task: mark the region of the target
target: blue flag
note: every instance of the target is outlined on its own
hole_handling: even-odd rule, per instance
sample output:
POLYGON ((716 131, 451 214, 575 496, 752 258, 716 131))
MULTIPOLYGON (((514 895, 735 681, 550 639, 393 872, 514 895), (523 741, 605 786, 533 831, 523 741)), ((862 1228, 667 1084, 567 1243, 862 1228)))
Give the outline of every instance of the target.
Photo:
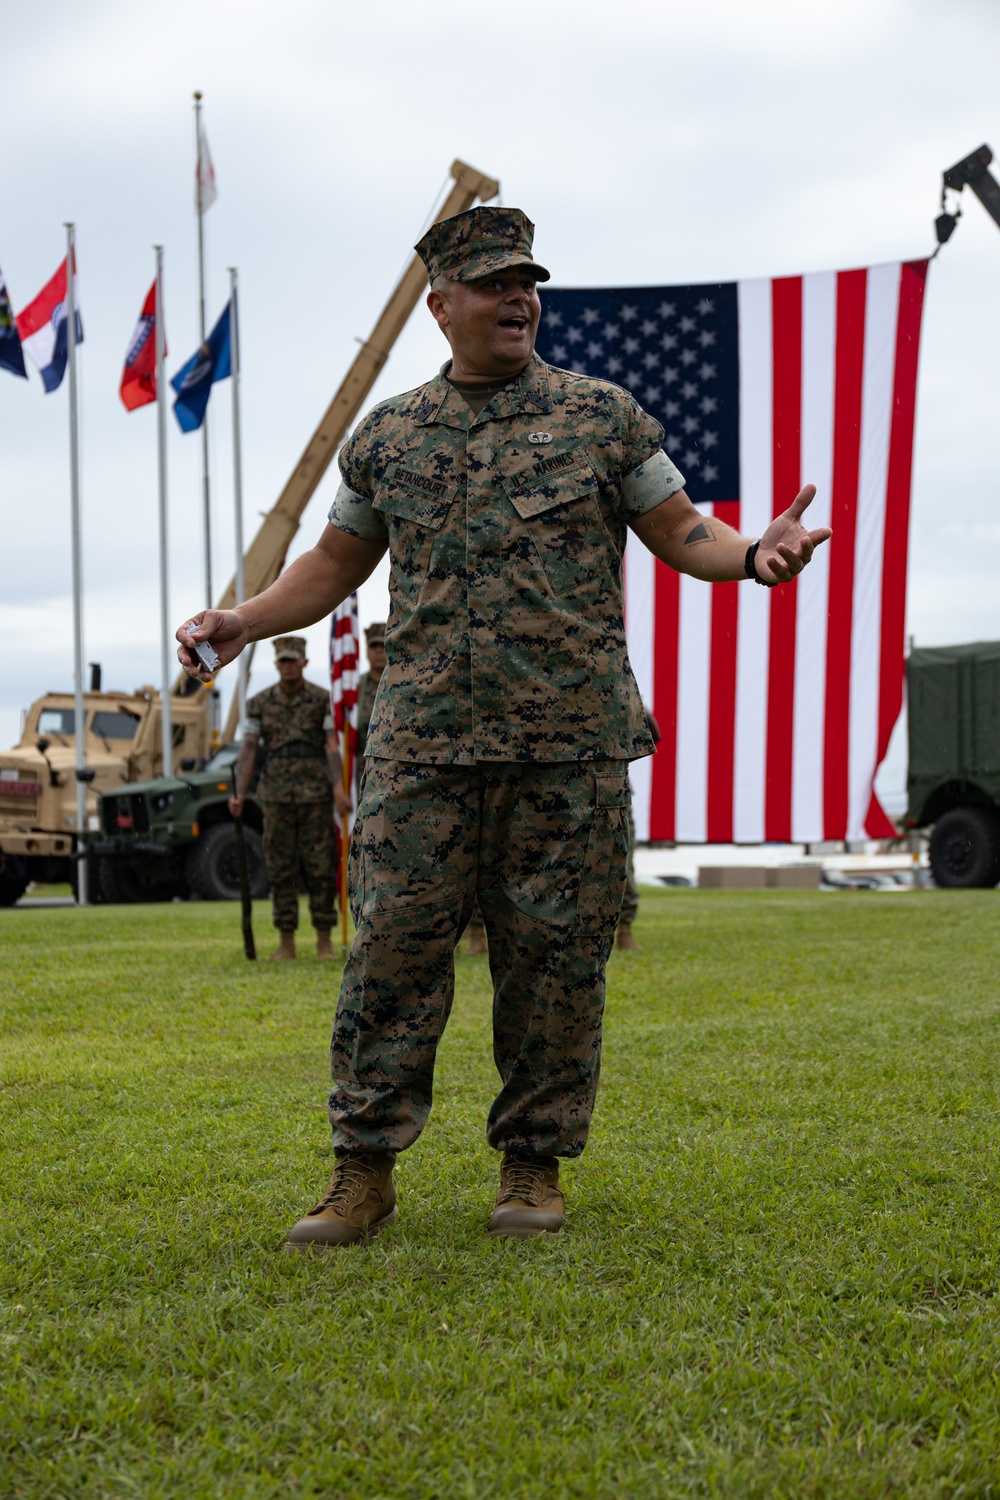
POLYGON ((0 367, 27 379, 21 344, 14 316, 2 272, 0 270, 0 367))
POLYGON ((203 423, 212 384, 231 375, 230 305, 228 303, 207 340, 169 382, 178 395, 174 403, 174 413, 183 432, 196 431, 203 423))

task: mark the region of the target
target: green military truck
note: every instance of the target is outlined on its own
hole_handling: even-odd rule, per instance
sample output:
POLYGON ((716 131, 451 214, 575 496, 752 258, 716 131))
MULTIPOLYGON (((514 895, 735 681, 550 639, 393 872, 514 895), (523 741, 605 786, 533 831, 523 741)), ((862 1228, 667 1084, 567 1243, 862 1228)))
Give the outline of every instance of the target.
MULTIPOLYGON (((75 882, 81 841, 77 828, 76 707, 73 693, 47 693, 28 708, 19 744, 0 753, 0 907, 15 905, 31 882, 75 882)), ((86 828, 97 828, 99 795, 124 783, 134 785, 164 771, 162 745, 161 696, 155 688, 143 685, 131 693, 101 690, 99 666, 92 664, 92 686, 83 696, 83 735, 86 765, 86 828)), ((211 689, 186 678, 171 695, 173 770, 186 763, 203 764, 210 751, 212 738, 211 689)))
MULTIPOLYGON (((183 770, 178 774, 112 788, 99 797, 99 830, 88 837, 87 852, 94 900, 109 902, 145 902, 194 896, 210 900, 234 900, 240 897, 239 872, 235 829, 227 804, 233 789, 231 768, 237 754, 237 745, 223 746, 199 771, 183 770)), ((262 809, 251 794, 243 806, 244 839, 251 893, 256 899, 268 895, 268 885, 262 835, 262 809)))
POLYGON ((907 664, 909 756, 907 828, 931 828, 928 857, 937 886, 967 888, 996 886, 1000 880, 1000 642, 975 642, 955 646, 912 649, 907 664))

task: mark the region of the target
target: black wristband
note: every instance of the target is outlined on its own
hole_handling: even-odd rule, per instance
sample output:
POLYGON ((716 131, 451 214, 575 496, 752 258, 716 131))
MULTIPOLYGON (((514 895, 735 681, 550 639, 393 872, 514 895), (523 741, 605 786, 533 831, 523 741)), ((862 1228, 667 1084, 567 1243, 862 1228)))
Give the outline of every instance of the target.
POLYGON ((744 562, 744 569, 747 577, 756 583, 769 588, 776 586, 775 582, 770 582, 762 578, 757 571, 755 560, 760 544, 759 539, 748 547, 744 562))

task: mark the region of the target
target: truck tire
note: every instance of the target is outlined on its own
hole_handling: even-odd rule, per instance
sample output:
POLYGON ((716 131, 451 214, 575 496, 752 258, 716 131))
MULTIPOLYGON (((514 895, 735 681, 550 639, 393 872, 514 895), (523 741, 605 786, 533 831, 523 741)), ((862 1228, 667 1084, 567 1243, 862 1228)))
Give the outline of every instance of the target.
POLYGON ((1000 820, 992 809, 974 806, 950 809, 936 821, 930 838, 929 855, 931 869, 936 886, 950 888, 988 888, 996 886, 1000 878, 1000 820))
POLYGON ((0 907, 11 907, 19 900, 26 890, 31 878, 25 861, 15 856, 0 857, 0 907))
POLYGON ((180 882, 164 880, 158 862, 154 865, 152 858, 127 858, 104 856, 91 863, 91 871, 96 866, 96 878, 90 879, 91 901, 109 904, 133 904, 171 901, 174 897, 187 895, 186 890, 180 882))
MULTIPOLYGON (((187 879, 193 892, 207 900, 240 900, 239 870, 235 832, 231 822, 214 824, 205 833, 188 856, 186 866, 187 879)), ((267 896, 268 884, 263 842, 259 834, 249 826, 244 825, 244 838, 251 895, 257 899, 267 896)))

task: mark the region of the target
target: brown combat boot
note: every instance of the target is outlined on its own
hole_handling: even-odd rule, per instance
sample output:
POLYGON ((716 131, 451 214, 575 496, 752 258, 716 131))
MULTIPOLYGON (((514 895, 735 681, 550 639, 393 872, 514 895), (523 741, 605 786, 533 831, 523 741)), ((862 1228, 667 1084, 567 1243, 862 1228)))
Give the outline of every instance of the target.
POLYGON ((487 940, 484 926, 469 924, 466 935, 467 942, 466 951, 469 956, 475 956, 487 953, 487 940))
POLYGON ((554 1157, 530 1157, 508 1152, 503 1157, 500 1185, 489 1228, 489 1235, 528 1238, 541 1233, 558 1233, 563 1226, 564 1198, 559 1186, 558 1160, 554 1157))
POLYGON ((630 951, 637 951, 639 946, 632 932, 632 926, 630 922, 620 922, 617 929, 617 937, 616 944, 619 949, 630 951))
POLYGON ((346 1246, 379 1233, 397 1214, 392 1176, 396 1153, 391 1151, 363 1151, 344 1155, 338 1159, 328 1188, 314 1208, 292 1228, 285 1248, 290 1252, 302 1252, 312 1247, 323 1248, 346 1246))
POLYGON ((335 956, 331 942, 330 929, 316 929, 316 950, 317 958, 321 960, 333 960, 335 956))
POLYGON ((280 931, 280 940, 278 949, 272 954, 268 956, 270 961, 293 960, 297 958, 294 932, 280 931))

